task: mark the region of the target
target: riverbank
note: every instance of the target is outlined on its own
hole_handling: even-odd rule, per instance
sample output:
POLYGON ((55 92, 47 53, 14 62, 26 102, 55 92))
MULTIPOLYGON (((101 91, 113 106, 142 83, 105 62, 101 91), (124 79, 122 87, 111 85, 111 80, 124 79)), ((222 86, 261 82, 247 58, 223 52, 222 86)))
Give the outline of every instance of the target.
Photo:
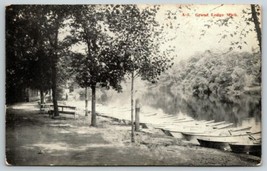
POLYGON ((52 119, 46 114, 40 114, 38 107, 35 103, 25 103, 7 107, 6 122, 6 159, 8 164, 13 165, 73 165, 77 166, 122 165, 144 165, 149 166, 160 165, 183 166, 254 166, 260 163, 260 158, 255 156, 238 154, 212 149, 200 147, 179 139, 165 135, 161 130, 151 128, 147 131, 136 132, 136 143, 131 143, 130 138, 130 126, 122 122, 108 118, 97 116, 98 128, 90 127, 90 115, 86 117, 81 115, 76 119, 71 116, 62 115, 59 119, 52 119))

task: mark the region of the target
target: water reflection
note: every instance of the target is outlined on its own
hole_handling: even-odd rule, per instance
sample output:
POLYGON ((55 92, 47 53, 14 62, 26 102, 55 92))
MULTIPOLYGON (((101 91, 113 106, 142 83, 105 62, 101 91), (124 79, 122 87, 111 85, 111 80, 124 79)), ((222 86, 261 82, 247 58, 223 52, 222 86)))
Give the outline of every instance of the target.
POLYGON ((158 88, 148 90, 142 97, 142 101, 143 105, 147 105, 155 109, 161 109, 163 112, 171 115, 186 114, 198 120, 205 120, 226 121, 234 123, 237 125, 239 125, 248 118, 253 118, 257 124, 261 122, 261 97, 258 95, 250 95, 236 96, 234 97, 230 96, 216 95, 212 94, 208 96, 208 95, 195 96, 189 95, 185 93, 179 93, 173 94, 169 87, 163 86, 158 88))

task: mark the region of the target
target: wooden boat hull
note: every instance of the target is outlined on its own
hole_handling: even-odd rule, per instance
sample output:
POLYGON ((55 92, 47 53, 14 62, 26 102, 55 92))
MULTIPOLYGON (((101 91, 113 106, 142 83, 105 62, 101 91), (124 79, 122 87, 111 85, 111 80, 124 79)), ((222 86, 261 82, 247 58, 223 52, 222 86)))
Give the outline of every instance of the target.
POLYGON ((213 126, 217 126, 227 123, 224 121, 220 121, 222 122, 217 122, 208 124, 206 125, 213 127, 213 126))
MULTIPOLYGON (((252 127, 249 127, 245 129, 244 128, 240 129, 240 132, 236 131, 238 130, 236 128, 235 135, 230 135, 228 130, 224 129, 225 130, 215 130, 211 132, 199 131, 201 132, 183 132, 182 134, 184 139, 185 139, 188 141, 194 142, 198 142, 197 139, 198 138, 202 139, 205 138, 211 138, 216 139, 219 141, 228 141, 226 140, 237 142, 241 138, 245 138, 245 140, 248 136, 248 134, 243 130, 248 130, 252 127)), ((256 136, 254 135, 260 136, 260 133, 256 132, 258 133, 252 133, 252 135, 256 136)))
POLYGON ((213 148, 217 149, 230 151, 230 149, 229 142, 227 142, 213 141, 201 139, 197 139, 200 145, 201 146, 209 148, 213 148))
POLYGON ((161 129, 162 131, 165 135, 174 137, 170 132, 170 131, 163 129, 161 129))
MULTIPOLYGON (((244 135, 228 136, 212 136, 205 138, 197 138, 198 141, 200 145, 204 147, 215 148, 223 150, 229 150, 231 149, 230 144, 238 144, 236 143, 243 144, 247 144, 251 143, 251 141, 248 134, 244 135)), ((261 133, 262 132, 258 132, 254 133, 249 134, 251 135, 260 135, 261 133)), ((250 148, 248 147, 247 147, 248 149, 250 148)), ((240 148, 242 147, 241 145, 240 148)), ((238 148, 237 146, 236 148, 238 148)), ((253 148, 252 146, 251 148, 253 148)))
POLYGON ((181 133, 184 139, 188 141, 192 141, 197 142, 197 135, 196 135, 189 133, 181 133))
POLYGON ((230 143, 229 145, 231 149, 232 152, 237 153, 246 153, 258 156, 261 156, 261 144, 238 144, 230 143))
MULTIPOLYGON (((181 133, 184 139, 191 142, 196 143, 198 143, 198 140, 196 139, 201 138, 201 139, 203 138, 216 137, 222 137, 218 134, 220 134, 221 133, 216 133, 217 130, 213 130, 215 131, 211 133, 212 132, 204 132, 206 131, 200 132, 183 132, 181 133)), ((223 137, 228 137, 228 135, 223 135, 225 136, 222 136, 223 137)))
POLYGON ((170 132, 171 135, 176 138, 181 139, 183 138, 182 134, 179 132, 170 132))

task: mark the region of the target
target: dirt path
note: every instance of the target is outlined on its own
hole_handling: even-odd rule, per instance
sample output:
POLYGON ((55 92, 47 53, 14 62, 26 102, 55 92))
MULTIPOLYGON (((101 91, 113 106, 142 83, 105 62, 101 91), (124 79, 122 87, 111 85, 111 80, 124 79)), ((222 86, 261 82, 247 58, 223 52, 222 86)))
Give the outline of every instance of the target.
POLYGON ((200 165, 219 166, 225 165, 230 166, 237 166, 241 165, 254 166, 260 162, 260 158, 253 156, 236 154, 213 149, 204 148, 190 144, 181 140, 166 136, 160 130, 152 129, 152 134, 141 132, 136 133, 136 143, 130 143, 130 126, 102 117, 97 117, 98 128, 89 127, 90 121, 90 117, 80 116, 75 120, 71 117, 63 117, 59 119, 51 119, 45 114, 39 114, 37 106, 30 103, 7 107, 6 124, 6 154, 7 162, 11 165, 171 165, 202 166, 200 165))

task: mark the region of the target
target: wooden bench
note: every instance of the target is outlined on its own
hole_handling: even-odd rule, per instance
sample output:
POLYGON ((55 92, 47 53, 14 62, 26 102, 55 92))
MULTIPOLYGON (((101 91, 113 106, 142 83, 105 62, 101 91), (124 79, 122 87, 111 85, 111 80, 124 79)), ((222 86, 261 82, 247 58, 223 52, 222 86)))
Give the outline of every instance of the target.
POLYGON ((50 105, 48 104, 38 102, 38 104, 40 108, 40 113, 47 113, 50 109, 50 105))
MULTIPOLYGON (((76 107, 72 106, 60 105, 58 105, 58 112, 62 114, 67 114, 74 115, 74 118, 76 118, 76 107)), ((54 113, 54 106, 52 105, 50 105, 50 108, 48 114, 49 112, 49 116, 52 116, 54 113)))

